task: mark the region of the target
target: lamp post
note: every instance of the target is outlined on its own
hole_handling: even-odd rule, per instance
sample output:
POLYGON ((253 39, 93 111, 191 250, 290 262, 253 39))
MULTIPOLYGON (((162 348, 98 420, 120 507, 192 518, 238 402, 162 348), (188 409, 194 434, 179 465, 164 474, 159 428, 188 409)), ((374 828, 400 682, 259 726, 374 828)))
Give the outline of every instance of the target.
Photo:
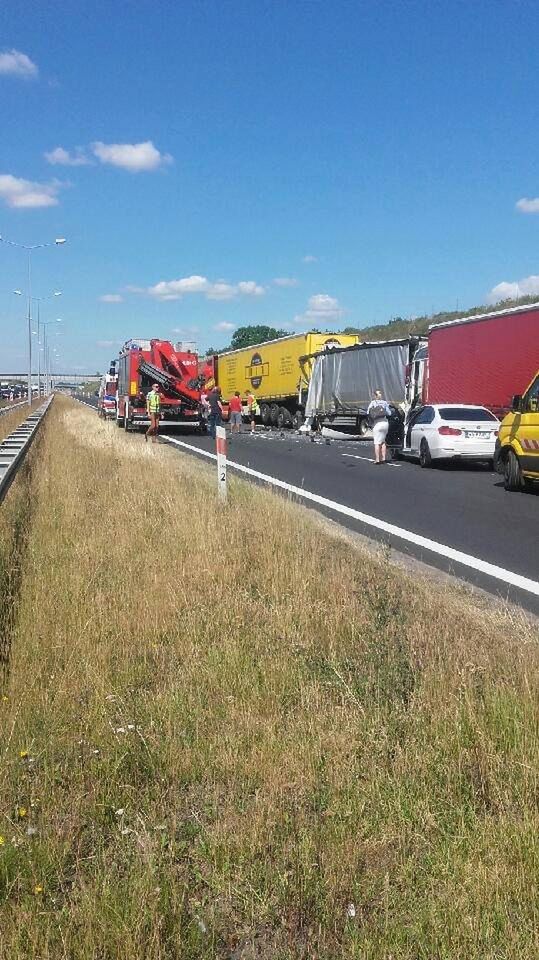
POLYGON ((31 310, 32 297, 31 294, 31 256, 34 250, 54 246, 59 246, 66 243, 66 238, 57 238, 53 241, 42 244, 29 245, 17 243, 0 236, 0 241, 10 246, 25 250, 27 254, 27 292, 28 308, 27 312, 28 332, 28 404, 31 405, 32 401, 32 343, 31 339, 32 335, 31 324, 32 323, 31 310))
POLYGON ((50 365, 49 360, 50 352, 47 343, 47 327, 52 326, 58 323, 64 323, 60 317, 55 320, 42 323, 41 325, 44 330, 44 352, 45 374, 45 378, 44 395, 46 396, 50 391, 50 365))
MULTIPOLYGON (((40 326, 43 326, 40 321, 40 304, 44 301, 62 296, 62 291, 54 291, 53 293, 45 297, 30 297, 31 301, 38 304, 37 317, 37 330, 38 344, 39 346, 40 326)), ((38 353, 38 398, 41 394, 41 381, 40 358, 40 352, 38 348, 37 355, 38 353)), ((22 291, 17 289, 13 291, 16 295, 20 296, 24 295, 22 291)))

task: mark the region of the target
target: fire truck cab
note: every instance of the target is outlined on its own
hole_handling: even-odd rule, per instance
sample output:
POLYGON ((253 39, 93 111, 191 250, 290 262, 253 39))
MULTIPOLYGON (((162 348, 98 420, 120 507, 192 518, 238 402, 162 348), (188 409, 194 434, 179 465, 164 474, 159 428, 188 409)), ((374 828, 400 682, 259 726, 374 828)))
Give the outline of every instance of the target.
POLYGON ((158 383, 161 397, 161 425, 167 428, 176 427, 201 429, 200 390, 198 372, 198 355, 190 351, 177 352, 171 342, 157 339, 131 339, 126 342, 119 353, 118 396, 116 418, 117 425, 126 431, 150 424, 145 401, 153 383, 158 383))

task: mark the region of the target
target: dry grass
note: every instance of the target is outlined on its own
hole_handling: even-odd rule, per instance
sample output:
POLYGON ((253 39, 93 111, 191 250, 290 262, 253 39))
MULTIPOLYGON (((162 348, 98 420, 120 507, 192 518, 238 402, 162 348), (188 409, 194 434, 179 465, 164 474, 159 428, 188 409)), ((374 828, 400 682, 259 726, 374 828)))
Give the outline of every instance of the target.
POLYGON ((539 668, 537 632, 509 612, 480 610, 461 593, 410 581, 382 555, 363 552, 323 530, 303 508, 232 478, 230 503, 224 510, 215 499, 213 470, 165 447, 154 447, 99 421, 92 412, 59 397, 26 472, 13 487, 3 507, 0 572, 4 615, 3 763, 0 772, 0 894, 3 900, 1 957, 69 958, 282 960, 296 958, 392 960, 535 960, 539 949, 537 880, 539 668))

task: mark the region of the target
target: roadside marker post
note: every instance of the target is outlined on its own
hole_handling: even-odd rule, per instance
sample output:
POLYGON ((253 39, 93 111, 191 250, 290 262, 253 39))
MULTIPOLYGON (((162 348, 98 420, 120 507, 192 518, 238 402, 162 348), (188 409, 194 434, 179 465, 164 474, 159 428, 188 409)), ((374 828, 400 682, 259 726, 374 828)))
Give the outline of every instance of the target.
POLYGON ((225 503, 227 499, 227 468, 226 445, 226 428, 218 426, 216 429, 216 442, 217 464, 218 489, 220 499, 225 503))

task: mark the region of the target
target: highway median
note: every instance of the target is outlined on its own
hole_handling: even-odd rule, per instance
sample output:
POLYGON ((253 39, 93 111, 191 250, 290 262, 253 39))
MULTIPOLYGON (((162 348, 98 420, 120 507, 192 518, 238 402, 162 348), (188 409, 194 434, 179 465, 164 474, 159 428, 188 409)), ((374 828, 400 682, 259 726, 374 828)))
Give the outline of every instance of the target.
POLYGON ((0 625, 2 632, 0 839, 1 957, 69 958, 280 960, 351 958, 370 960, 535 960, 539 949, 537 929, 539 657, 537 621, 468 590, 402 571, 387 551, 356 544, 296 502, 231 476, 227 505, 219 503, 215 468, 165 444, 145 444, 142 435, 126 433, 69 398, 57 396, 25 465, 0 508, 0 625))

